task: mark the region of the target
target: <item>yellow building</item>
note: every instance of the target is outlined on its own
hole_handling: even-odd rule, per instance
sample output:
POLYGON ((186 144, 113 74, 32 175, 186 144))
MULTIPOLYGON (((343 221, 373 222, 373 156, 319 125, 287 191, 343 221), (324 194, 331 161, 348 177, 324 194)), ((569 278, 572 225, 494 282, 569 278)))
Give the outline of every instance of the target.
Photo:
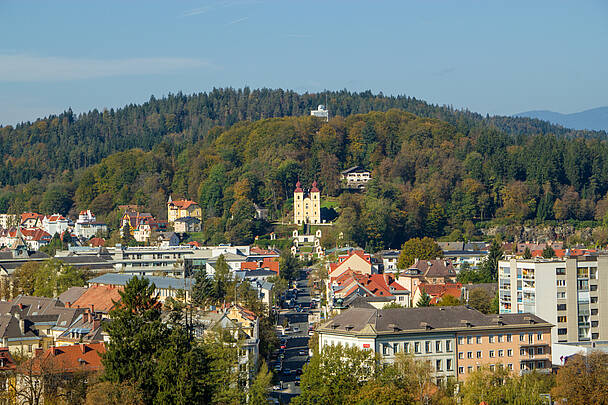
POLYGON ((188 217, 198 218, 196 219, 202 220, 202 212, 201 208, 199 204, 193 201, 187 200, 179 200, 173 201, 170 196, 167 205, 167 213, 168 222, 173 223, 176 219, 188 217))
POLYGON ((296 184, 296 188, 294 191, 294 223, 298 225, 307 224, 321 224, 320 205, 320 193, 315 180, 313 183, 309 194, 305 196, 304 192, 299 181, 296 184))

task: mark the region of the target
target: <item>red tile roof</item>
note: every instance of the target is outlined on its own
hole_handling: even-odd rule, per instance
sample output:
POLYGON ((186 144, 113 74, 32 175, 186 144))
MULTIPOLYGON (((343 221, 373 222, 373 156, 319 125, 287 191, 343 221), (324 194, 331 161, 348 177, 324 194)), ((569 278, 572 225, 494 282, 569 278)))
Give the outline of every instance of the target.
POLYGON ((262 261, 251 261, 241 262, 241 270, 247 270, 266 269, 279 273, 279 259, 272 257, 264 257, 262 261))
POLYGON ((38 228, 22 228, 21 232, 23 236, 26 240, 35 241, 48 241, 52 238, 50 234, 43 230, 38 228))
POLYGON ((193 205, 197 205, 199 204, 195 202, 190 200, 176 200, 171 202, 170 201, 169 205, 174 205, 180 209, 186 209, 193 205))
POLYGON ((196 247, 201 247, 201 244, 197 241, 191 241, 186 244, 196 247))
POLYGON ((105 240, 102 238, 94 237, 89 240, 89 245, 93 247, 104 247, 105 245, 105 240))
POLYGON ((93 308, 94 312, 108 313, 115 306, 114 302, 120 302, 120 293, 121 287, 108 286, 104 285, 98 285, 91 287, 79 297, 76 301, 71 304, 71 308, 93 308))
POLYGON ((0 371, 5 371, 12 370, 16 368, 16 366, 15 362, 10 353, 9 349, 2 347, 4 348, 0 348, 0 371))
POLYGON ((432 284, 424 283, 420 283, 417 288, 431 296, 431 304, 436 304, 442 297, 446 295, 450 295, 457 299, 461 298, 462 287, 462 283, 432 284))
POLYGON ((31 360, 33 364, 32 368, 36 374, 47 365, 65 372, 70 373, 81 371, 93 372, 103 370, 103 366, 100 355, 106 352, 105 343, 96 343, 86 344, 82 343, 70 346, 51 347, 42 353, 37 351, 36 356, 31 360))

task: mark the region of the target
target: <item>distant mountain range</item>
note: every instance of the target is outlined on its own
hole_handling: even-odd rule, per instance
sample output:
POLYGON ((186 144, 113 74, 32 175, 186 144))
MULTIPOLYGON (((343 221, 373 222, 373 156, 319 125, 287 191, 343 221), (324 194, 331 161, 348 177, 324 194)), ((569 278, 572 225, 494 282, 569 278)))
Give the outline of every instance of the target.
POLYGON ((516 117, 523 117, 534 118, 546 121, 569 128, 581 130, 585 129, 590 130, 601 130, 608 131, 608 106, 586 110, 581 112, 569 114, 565 114, 544 110, 531 111, 515 114, 516 117))

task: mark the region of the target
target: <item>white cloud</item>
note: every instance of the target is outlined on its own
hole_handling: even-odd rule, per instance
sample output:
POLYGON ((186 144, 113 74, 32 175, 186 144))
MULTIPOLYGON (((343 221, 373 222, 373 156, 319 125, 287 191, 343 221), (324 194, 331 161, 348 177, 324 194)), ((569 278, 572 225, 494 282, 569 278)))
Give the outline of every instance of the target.
POLYGON ((199 59, 189 58, 134 58, 112 59, 93 59, 37 56, 26 54, 0 54, 0 82, 28 82, 59 81, 130 75, 141 75, 165 73, 185 69, 211 66, 208 62, 199 59))

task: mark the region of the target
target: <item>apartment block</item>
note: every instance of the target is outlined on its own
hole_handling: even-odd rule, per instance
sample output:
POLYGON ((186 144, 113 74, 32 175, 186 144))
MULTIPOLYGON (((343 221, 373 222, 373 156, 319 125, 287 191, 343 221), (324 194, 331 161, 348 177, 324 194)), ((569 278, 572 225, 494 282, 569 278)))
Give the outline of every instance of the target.
POLYGON ((553 343, 573 344, 593 347, 608 344, 608 256, 582 256, 562 259, 516 259, 499 261, 499 294, 501 314, 516 313, 529 313, 534 314, 556 325, 551 332, 553 343))

